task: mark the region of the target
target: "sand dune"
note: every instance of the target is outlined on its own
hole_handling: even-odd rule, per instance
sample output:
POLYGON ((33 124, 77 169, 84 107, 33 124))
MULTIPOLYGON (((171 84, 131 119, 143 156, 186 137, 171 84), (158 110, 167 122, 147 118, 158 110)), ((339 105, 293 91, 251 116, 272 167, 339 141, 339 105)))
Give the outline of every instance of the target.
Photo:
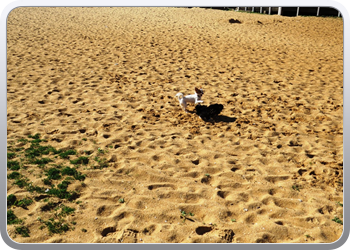
MULTIPOLYGON (((76 222, 75 229, 61 234, 50 234, 36 218, 49 218, 55 211, 43 211, 44 200, 37 200, 26 209, 19 207, 11 208, 19 218, 26 218, 24 223, 30 230, 30 237, 23 237, 15 233, 15 225, 8 225, 9 236, 17 242, 52 242, 167 243, 218 242, 249 243, 253 242, 314 243, 335 242, 342 234, 343 226, 331 220, 337 217, 342 219, 343 187, 343 23, 341 18, 293 17, 274 16, 195 8, 17 8, 9 14, 7 28, 7 123, 8 145, 19 145, 18 140, 39 132, 47 144, 59 149, 76 149, 81 156, 90 151, 94 157, 103 148, 108 164, 108 168, 94 169, 90 165, 77 168, 88 177, 83 183, 78 182, 69 186, 70 190, 78 190, 80 203, 63 201, 51 196, 51 202, 60 202, 77 210, 65 220, 76 222), (205 92, 203 99, 206 105, 217 103, 225 105, 223 110, 215 122, 204 122, 195 113, 183 113, 174 95, 178 92, 193 94, 195 86, 202 86, 205 92), (181 218, 181 211, 185 211, 187 219, 181 218), (118 202, 123 197, 124 203, 118 202)), ((17 187, 8 179, 8 195, 13 194, 20 198, 39 196, 17 187)), ((42 178, 35 176, 35 165, 18 171, 35 183, 42 184, 42 178)))

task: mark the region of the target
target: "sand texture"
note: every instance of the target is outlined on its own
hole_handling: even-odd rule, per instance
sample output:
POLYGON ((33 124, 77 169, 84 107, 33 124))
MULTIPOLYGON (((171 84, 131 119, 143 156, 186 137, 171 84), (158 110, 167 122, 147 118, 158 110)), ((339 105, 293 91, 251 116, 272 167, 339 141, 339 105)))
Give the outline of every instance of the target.
MULTIPOLYGON (((343 232, 343 226, 335 221, 335 217, 343 219, 343 20, 339 18, 271 16, 200 8, 18 8, 9 13, 7 25, 7 147, 30 147, 19 140, 38 133, 47 141, 41 143, 63 150, 74 149, 78 154, 69 156, 70 161, 82 156, 90 157, 89 165, 76 165, 76 169, 87 176, 84 181, 74 181, 68 187, 68 191, 76 190, 80 196, 71 201, 27 190, 14 184, 14 179, 7 179, 7 195, 14 194, 18 199, 33 198, 34 202, 25 208, 17 206, 9 207, 29 230, 31 237, 24 237, 15 232, 18 225, 8 225, 8 234, 15 242, 140 243, 252 243, 258 242, 297 243, 327 243, 337 241, 343 232), (224 104, 224 109, 215 120, 205 122, 192 112, 184 113, 175 97, 176 93, 193 94, 195 86, 204 88, 204 104, 224 104), (75 212, 61 218, 70 225, 70 231, 51 234, 42 222, 56 217, 63 205, 74 208, 75 212), (97 169, 95 159, 105 159, 106 166, 97 169)), ((49 154, 54 161, 43 166, 23 162, 18 172, 35 185, 51 189, 43 184, 44 170, 59 164, 74 167, 70 162, 49 154)), ((189 112, 194 110, 194 105, 188 105, 189 112)), ((56 186, 62 179, 51 182, 56 186)), ((11 160, 20 160, 20 154, 11 160)))

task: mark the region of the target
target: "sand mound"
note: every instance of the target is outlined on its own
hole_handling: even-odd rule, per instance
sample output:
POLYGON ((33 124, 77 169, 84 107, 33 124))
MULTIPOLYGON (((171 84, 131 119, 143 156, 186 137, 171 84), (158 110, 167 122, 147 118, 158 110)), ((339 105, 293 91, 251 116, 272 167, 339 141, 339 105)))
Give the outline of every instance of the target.
MULTIPOLYGON (((144 242, 149 243, 208 242, 334 242, 341 236, 343 227, 333 219, 342 217, 343 188, 343 21, 337 18, 297 17, 272 16, 195 8, 43 8, 16 8, 8 16, 7 75, 7 121, 8 147, 21 147, 19 140, 38 133, 48 142, 41 142, 60 150, 76 149, 78 156, 90 157, 89 165, 79 165, 76 169, 87 176, 84 181, 74 181, 67 189, 79 191, 79 198, 71 202, 55 197, 28 192, 8 179, 8 195, 13 194, 19 199, 31 197, 38 198, 26 208, 16 206, 11 209, 30 231, 30 237, 24 237, 16 233, 16 225, 8 225, 9 236, 18 242, 144 242), (205 92, 203 99, 205 105, 220 103, 224 108, 215 122, 205 122, 193 113, 184 114, 174 96, 180 91, 191 95, 196 87, 202 86, 205 92), (61 234, 50 234, 43 223, 60 211, 63 204, 76 210, 63 218, 71 229, 61 234), (106 167, 95 168, 94 157, 105 158, 106 167)), ((17 171, 36 185, 43 185, 45 176, 37 166, 28 164, 17 171)), ((66 164, 72 167, 68 160, 48 156, 57 161, 46 164, 46 170, 53 164, 66 164)))

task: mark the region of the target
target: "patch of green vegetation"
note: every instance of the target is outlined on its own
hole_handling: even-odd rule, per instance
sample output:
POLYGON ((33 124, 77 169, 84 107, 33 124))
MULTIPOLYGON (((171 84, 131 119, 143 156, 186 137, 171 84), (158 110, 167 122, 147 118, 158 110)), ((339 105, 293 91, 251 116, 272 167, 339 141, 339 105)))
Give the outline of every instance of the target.
POLYGON ((40 159, 36 159, 31 162, 31 163, 36 164, 40 166, 43 166, 49 163, 50 162, 54 161, 49 158, 42 158, 40 159))
POLYGON ((93 167, 96 168, 100 168, 98 169, 107 168, 108 166, 108 162, 106 158, 102 158, 101 160, 101 158, 96 156, 94 159, 98 164, 98 166, 93 167))
POLYGON ((103 149, 99 148, 98 149, 98 153, 103 154, 105 153, 103 149))
POLYGON ((7 153, 7 159, 12 159, 16 157, 16 153, 7 153))
POLYGON ((14 183, 16 185, 21 188, 23 188, 29 185, 26 179, 22 178, 20 179, 16 179, 14 183))
POLYGON ((68 185, 71 183, 68 181, 64 180, 63 182, 57 185, 57 188, 53 188, 48 190, 46 193, 50 195, 53 195, 57 197, 62 199, 66 199, 70 201, 74 200, 79 197, 78 193, 74 192, 76 191, 70 191, 72 192, 67 191, 68 185))
POLYGON ((60 189, 62 189, 66 190, 67 189, 69 184, 71 184, 69 181, 65 180, 63 181, 61 181, 63 182, 59 184, 56 186, 60 189))
POLYGON ((11 194, 12 195, 7 196, 7 205, 8 207, 14 205, 17 199, 15 195, 11 194))
POLYGON ((55 168, 50 168, 46 173, 47 179, 52 180, 58 180, 62 178, 61 173, 61 171, 59 169, 55 168))
MULTIPOLYGON (((61 151, 56 149, 49 145, 47 146, 43 146, 39 144, 42 142, 46 142, 46 140, 44 140, 40 139, 40 134, 33 135, 35 136, 29 135, 28 137, 33 139, 29 148, 25 149, 25 156, 29 161, 30 163, 39 164, 45 164, 49 163, 45 161, 48 161, 44 159, 42 163, 39 162, 41 161, 36 158, 46 155, 51 154, 49 153, 57 154, 61 153, 61 151), (34 162, 38 161, 37 162, 37 163, 34 162)), ((43 158, 46 159, 48 158, 43 158)))
POLYGON ((67 167, 63 169, 62 169, 61 173, 63 174, 61 175, 66 175, 73 176, 76 180, 80 180, 81 181, 85 180, 86 175, 84 175, 79 172, 74 168, 67 167))
POLYGON ((183 218, 183 222, 187 221, 185 220, 187 219, 192 220, 188 218, 188 215, 193 216, 194 216, 194 214, 190 212, 190 213, 187 214, 183 209, 181 212, 181 213, 180 217, 183 218))
POLYGON ((293 185, 292 188, 294 190, 300 192, 300 189, 302 189, 302 187, 298 185, 293 185))
POLYGON ((33 200, 31 199, 23 198, 25 199, 18 200, 15 204, 15 206, 21 207, 25 208, 33 203, 33 200))
POLYGON ((45 226, 46 225, 48 229, 50 234, 57 234, 55 233, 61 234, 68 231, 70 228, 68 224, 63 222, 65 221, 63 220, 56 221, 52 218, 51 218, 47 221, 40 221, 43 222, 45 226))
POLYGON ((336 204, 337 204, 342 207, 343 207, 343 204, 339 202, 336 202, 336 204))
POLYGON ((14 206, 26 208, 34 202, 32 201, 34 200, 25 198, 20 200, 17 200, 17 197, 13 194, 9 194, 11 195, 7 196, 7 206, 14 206))
POLYGON ((24 145, 28 143, 28 139, 27 139, 22 138, 18 140, 18 142, 22 142, 24 145))
POLYGON ((18 172, 15 171, 13 172, 8 175, 7 176, 8 179, 19 179, 21 176, 22 175, 18 172))
POLYGON ((7 210, 7 224, 10 225, 14 224, 18 224, 22 223, 22 220, 18 219, 18 218, 14 213, 12 210, 7 210))
POLYGON ((31 135, 27 135, 29 136, 27 137, 35 140, 40 139, 40 134, 38 133, 34 135, 29 134, 31 135))
POLYGON ((336 216, 331 220, 333 221, 342 225, 343 225, 343 221, 336 216))
POLYGON ((29 233, 30 233, 28 228, 25 226, 20 226, 15 228, 15 232, 16 234, 20 234, 23 237, 30 237, 29 233))
POLYGON ((120 203, 124 203, 125 202, 124 198, 121 198, 117 201, 120 203))
POLYGON ((66 216, 70 214, 74 213, 75 209, 73 208, 71 208, 67 206, 63 205, 62 207, 61 205, 61 213, 58 214, 58 216, 63 217, 61 216, 66 216))
POLYGON ((69 155, 76 155, 77 152, 74 150, 68 149, 70 150, 64 151, 66 152, 59 153, 59 156, 64 159, 68 159, 69 157, 69 155))
POLYGON ((70 163, 75 165, 80 164, 87 165, 89 162, 89 158, 84 156, 80 156, 82 157, 77 158, 79 159, 71 160, 70 163))
POLYGON ((15 171, 20 169, 20 163, 17 161, 7 161, 7 168, 11 169, 9 170, 13 170, 15 171))
MULTIPOLYGON (((90 163, 89 158, 93 151, 86 151, 87 156, 80 156, 75 149, 70 149, 65 151, 56 149, 49 145, 41 145, 42 142, 48 142, 40 138, 40 134, 28 135, 28 138, 17 140, 21 143, 17 149, 13 144, 9 143, 7 157, 7 167, 9 172, 7 176, 8 180, 13 180, 12 184, 17 186, 30 193, 36 193, 41 195, 29 196, 20 200, 13 194, 7 195, 7 205, 9 209, 7 212, 7 218, 8 224, 21 224, 16 230, 16 234, 20 234, 24 237, 29 237, 29 230, 24 225, 22 220, 18 218, 10 208, 14 206, 19 207, 26 208, 34 202, 40 201, 49 202, 45 206, 40 209, 44 212, 54 210, 55 218, 44 221, 39 218, 37 219, 43 223, 42 228, 47 227, 50 233, 62 233, 74 229, 75 222, 68 223, 64 221, 64 217, 74 213, 75 209, 62 204, 62 200, 73 201, 79 197, 79 192, 73 191, 68 191, 69 185, 77 180, 84 181, 87 176, 78 171, 79 164, 86 165, 90 163), (37 178, 42 178, 44 185, 35 185, 25 176, 32 176, 34 173, 37 178), (66 166, 60 161, 59 165, 55 164, 55 160, 59 158, 65 160, 69 163, 75 165, 72 167, 66 166), (77 155, 74 160, 69 159, 71 155, 77 155), (53 181, 61 180, 63 176, 65 179, 58 183, 53 181), (55 197, 55 202, 50 201, 51 197, 55 197), (40 168, 35 168, 35 164, 40 168), (30 168, 27 172, 28 166, 30 168)), ((96 157, 95 160, 98 164, 96 168, 103 168, 108 167, 107 159, 96 157)), ((101 155, 108 153, 108 151, 99 148, 97 153, 101 155)), ((124 203, 124 198, 120 198, 119 202, 124 203)), ((82 187, 87 186, 82 181, 82 187)), ((80 205, 81 201, 75 203, 80 205)))

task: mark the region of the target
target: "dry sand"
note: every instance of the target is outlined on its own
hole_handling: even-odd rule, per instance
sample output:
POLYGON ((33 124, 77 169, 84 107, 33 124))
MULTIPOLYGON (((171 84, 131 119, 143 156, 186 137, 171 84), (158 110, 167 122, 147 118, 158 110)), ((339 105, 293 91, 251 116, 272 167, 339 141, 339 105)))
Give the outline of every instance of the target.
MULTIPOLYGON (((75 229, 62 234, 50 234, 36 218, 49 218, 55 211, 44 211, 45 201, 41 199, 26 208, 17 207, 11 208, 30 230, 30 238, 15 234, 15 225, 8 225, 9 236, 17 242, 119 242, 158 243, 225 242, 242 243, 261 242, 302 243, 335 242, 342 234, 343 226, 331 220, 337 217, 342 220, 343 182, 343 22, 341 18, 303 17, 284 17, 195 8, 46 8, 17 8, 9 14, 7 30, 7 125, 8 145, 17 145, 17 140, 38 133, 57 149, 75 148, 82 156, 87 149, 96 157, 99 148, 104 150, 109 163, 109 168, 93 169, 89 166, 82 166, 77 169, 88 176, 84 182, 69 186, 69 190, 80 190, 79 204, 51 198, 77 210, 65 220, 76 222, 75 229), (195 86, 202 86, 205 92, 203 99, 205 104, 221 103, 225 106, 216 122, 204 122, 195 113, 184 114, 174 96, 178 91, 192 95, 195 86), (183 221, 180 210, 194 215, 183 221), (124 197, 125 203, 117 202, 124 197)), ((8 180, 8 194, 15 194, 18 198, 39 196, 13 185, 13 180, 8 180)), ((31 166, 19 171, 35 183, 40 184, 44 176, 35 176, 35 168, 31 166)))

